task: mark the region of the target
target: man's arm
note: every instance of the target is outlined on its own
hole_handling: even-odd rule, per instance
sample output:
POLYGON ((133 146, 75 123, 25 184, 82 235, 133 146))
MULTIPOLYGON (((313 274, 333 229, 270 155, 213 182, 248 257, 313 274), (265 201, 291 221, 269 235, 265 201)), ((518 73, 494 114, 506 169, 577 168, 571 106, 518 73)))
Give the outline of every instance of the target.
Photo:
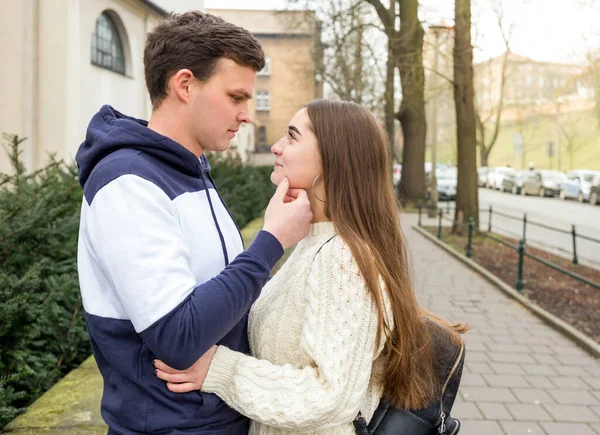
POLYGON ((98 192, 87 212, 85 223, 85 241, 106 278, 116 291, 126 313, 145 343, 156 356, 176 368, 187 368, 231 330, 245 314, 258 296, 269 275, 270 270, 283 254, 283 248, 277 237, 266 231, 261 231, 252 245, 213 279, 198 285, 190 269, 190 254, 177 219, 171 212, 171 203, 167 195, 153 183, 135 175, 124 175, 113 181, 98 192))

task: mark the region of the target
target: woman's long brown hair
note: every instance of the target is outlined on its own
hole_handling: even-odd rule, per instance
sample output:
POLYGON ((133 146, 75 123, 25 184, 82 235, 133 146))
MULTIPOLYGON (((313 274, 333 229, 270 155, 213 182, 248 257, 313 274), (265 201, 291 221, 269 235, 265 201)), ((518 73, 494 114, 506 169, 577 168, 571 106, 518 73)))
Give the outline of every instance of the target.
POLYGON ((384 372, 380 378, 384 388, 383 396, 397 407, 416 409, 425 407, 441 388, 435 369, 432 340, 424 323, 426 316, 447 326, 453 339, 460 340, 457 332, 465 332, 462 324, 452 326, 420 309, 413 288, 405 240, 399 222, 399 204, 392 185, 391 162, 387 135, 372 113, 355 103, 326 100, 315 100, 306 105, 306 109, 317 139, 322 161, 326 197, 325 212, 351 250, 369 290, 373 295, 379 313, 378 344, 384 336, 384 372), (383 290, 387 293, 393 317, 389 323, 385 315, 383 290))

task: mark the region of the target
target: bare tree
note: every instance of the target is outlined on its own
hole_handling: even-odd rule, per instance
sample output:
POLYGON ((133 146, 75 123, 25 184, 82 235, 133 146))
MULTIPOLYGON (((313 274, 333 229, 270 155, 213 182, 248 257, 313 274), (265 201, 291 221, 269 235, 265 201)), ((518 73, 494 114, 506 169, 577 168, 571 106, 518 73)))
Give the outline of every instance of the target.
POLYGON ((564 102, 557 98, 556 105, 556 117, 557 123, 561 136, 565 143, 565 147, 568 153, 569 163, 569 170, 575 169, 574 168, 573 160, 576 153, 587 144, 583 137, 584 125, 585 120, 581 116, 581 112, 569 110, 568 101, 564 102))
POLYGON ((471 216, 475 221, 475 228, 479 228, 479 216, 476 153, 476 120, 474 102, 473 69, 473 49, 471 41, 471 0, 455 0, 455 33, 454 56, 454 90, 457 125, 458 175, 455 218, 452 232, 461 232, 471 216))
MULTIPOLYGON (((499 134, 502 114, 504 107, 504 97, 507 78, 507 67, 510 55, 510 41, 513 29, 513 25, 506 26, 504 16, 503 0, 493 0, 493 7, 497 20, 498 25, 505 47, 505 52, 502 57, 498 99, 495 103, 495 107, 489 109, 485 114, 482 107, 476 107, 477 137, 477 146, 479 147, 480 163, 481 166, 488 166, 488 159, 493 147, 497 141, 499 134), (493 122, 490 130, 489 126, 489 122, 493 122), (490 136, 486 135, 489 131, 490 136)), ((490 80, 490 86, 496 86, 493 80, 490 80)), ((475 99, 481 101, 482 99, 475 99)))
MULTIPOLYGON (((370 7, 360 0, 288 0, 288 7, 314 10, 320 23, 321 31, 313 55, 318 75, 329 95, 347 101, 352 101, 367 107, 383 117, 384 93, 384 65, 385 51, 380 48, 381 42, 385 40, 382 28, 376 24, 378 19, 372 12, 370 7)), ((290 26, 298 23, 289 23, 290 26)))
MULTIPOLYGON (((391 0, 387 7, 379 0, 364 0, 375 8, 388 38, 388 52, 390 56, 387 62, 393 62, 394 67, 398 69, 402 87, 402 100, 399 111, 395 116, 400 122, 402 128, 403 140, 402 162, 403 166, 399 191, 401 200, 405 205, 408 201, 414 203, 425 197, 425 140, 427 127, 426 123, 424 89, 424 75, 422 54, 424 32, 423 27, 418 17, 418 0, 391 0)), ((386 70, 390 73, 391 66, 386 70)))

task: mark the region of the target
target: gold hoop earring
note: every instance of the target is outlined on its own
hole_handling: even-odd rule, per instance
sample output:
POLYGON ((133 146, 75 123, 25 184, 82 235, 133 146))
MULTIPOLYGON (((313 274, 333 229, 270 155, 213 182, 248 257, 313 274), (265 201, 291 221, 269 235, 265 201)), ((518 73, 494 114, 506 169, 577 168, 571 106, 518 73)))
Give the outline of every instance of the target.
POLYGON ((316 176, 312 184, 312 192, 314 197, 318 200, 322 202, 326 202, 326 200, 319 199, 315 192, 315 185, 317 181, 322 174, 320 174, 316 176))

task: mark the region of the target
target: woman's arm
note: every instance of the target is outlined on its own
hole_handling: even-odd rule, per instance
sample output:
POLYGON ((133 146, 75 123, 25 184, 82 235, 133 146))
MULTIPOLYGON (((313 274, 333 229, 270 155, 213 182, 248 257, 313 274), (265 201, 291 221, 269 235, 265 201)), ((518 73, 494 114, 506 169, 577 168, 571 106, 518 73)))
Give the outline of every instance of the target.
MULTIPOLYGON (((252 419, 268 425, 285 428, 321 429, 351 422, 357 414, 368 387, 374 358, 377 327, 377 311, 348 248, 342 241, 337 238, 321 250, 311 269, 306 290, 307 305, 300 344, 302 349, 314 363, 300 368, 289 365, 280 366, 219 346, 212 360, 201 391, 217 394, 233 408, 252 419)), ((186 380, 178 377, 178 382, 186 380)))

